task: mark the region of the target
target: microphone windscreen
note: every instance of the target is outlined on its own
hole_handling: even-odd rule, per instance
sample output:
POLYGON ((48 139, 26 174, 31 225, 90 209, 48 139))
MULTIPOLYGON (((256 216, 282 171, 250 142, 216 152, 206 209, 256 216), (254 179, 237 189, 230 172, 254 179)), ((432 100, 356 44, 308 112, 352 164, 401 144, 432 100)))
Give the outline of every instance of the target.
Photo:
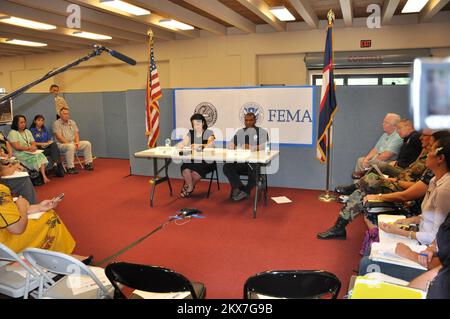
POLYGON ((120 53, 119 52, 114 50, 110 50, 109 52, 111 56, 112 56, 128 64, 132 65, 136 65, 136 61, 133 59, 120 53))

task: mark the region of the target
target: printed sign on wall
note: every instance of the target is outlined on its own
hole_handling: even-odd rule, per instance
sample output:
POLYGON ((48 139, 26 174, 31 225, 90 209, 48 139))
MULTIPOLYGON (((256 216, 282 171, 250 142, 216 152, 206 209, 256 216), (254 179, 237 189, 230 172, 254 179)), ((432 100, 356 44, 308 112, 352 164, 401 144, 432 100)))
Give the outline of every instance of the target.
POLYGON ((174 118, 174 125, 176 132, 172 138, 178 139, 191 129, 190 118, 194 113, 204 114, 210 128, 214 131, 217 141, 229 141, 238 129, 244 127, 244 118, 246 114, 252 112, 257 116, 257 126, 265 128, 269 133, 271 143, 294 146, 311 146, 315 144, 315 134, 314 129, 315 125, 314 89, 313 85, 303 87, 272 87, 236 88, 190 89, 175 89, 174 118))

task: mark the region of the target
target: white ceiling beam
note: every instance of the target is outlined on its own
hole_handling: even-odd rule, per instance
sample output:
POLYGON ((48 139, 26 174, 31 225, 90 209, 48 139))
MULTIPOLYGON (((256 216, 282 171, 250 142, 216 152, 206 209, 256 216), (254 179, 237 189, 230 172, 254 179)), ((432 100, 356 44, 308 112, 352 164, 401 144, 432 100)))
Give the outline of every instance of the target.
POLYGON ((399 4, 400 0, 385 0, 384 3, 382 10, 382 24, 388 24, 391 20, 392 19, 399 4))
POLYGON ((419 16, 419 21, 421 22, 425 22, 431 20, 443 7, 448 4, 450 0, 430 0, 420 13, 419 16))
POLYGON ((108 23, 116 25, 129 25, 128 31, 135 32, 141 34, 146 34, 150 27, 156 27, 152 29, 155 38, 157 38, 170 41, 175 39, 175 34, 179 34, 186 37, 191 38, 199 37, 199 32, 195 30, 191 31, 175 30, 169 30, 160 26, 159 20, 164 18, 152 12, 150 15, 140 16, 135 16, 131 14, 111 9, 110 11, 97 0, 73 0, 71 1, 83 6, 83 18, 92 22, 98 21, 99 18, 108 23))
POLYGON ((308 25, 309 27, 313 29, 317 29, 319 25, 319 19, 317 15, 314 11, 310 4, 307 0, 288 0, 298 13, 308 25))
POLYGON ((161 14, 184 23, 185 23, 221 36, 226 35, 227 31, 225 26, 212 20, 202 16, 167 0, 126 0, 130 3, 151 10, 153 10, 161 14))
POLYGON ((352 0, 340 0, 340 5, 343 16, 344 22, 346 27, 351 27, 353 24, 353 15, 352 0))
MULTIPOLYGON (((41 1, 29 0, 10 0, 9 2, 5 1, 0 1, 0 12, 4 12, 7 11, 7 14, 37 21, 52 24, 58 26, 58 32, 67 35, 71 35, 76 29, 67 28, 66 23, 68 14, 57 14, 52 12, 51 8, 43 7, 41 1)), ((100 42, 121 45, 130 43, 130 41, 141 42, 145 42, 145 35, 141 35, 121 30, 120 25, 116 25, 115 28, 86 21, 82 17, 81 30, 84 31, 113 36, 113 40, 98 41, 100 42)), ((94 42, 99 40, 90 40, 94 42)))
POLYGON ((215 16, 221 20, 226 22, 243 31, 249 33, 256 33, 256 26, 254 23, 237 13, 220 2, 216 0, 210 0, 206 1, 202 0, 184 0, 184 2, 188 3, 214 16, 215 16))
POLYGON ((236 0, 259 17, 276 30, 279 31, 286 31, 286 23, 278 20, 270 11, 270 7, 265 1, 261 0, 236 0))

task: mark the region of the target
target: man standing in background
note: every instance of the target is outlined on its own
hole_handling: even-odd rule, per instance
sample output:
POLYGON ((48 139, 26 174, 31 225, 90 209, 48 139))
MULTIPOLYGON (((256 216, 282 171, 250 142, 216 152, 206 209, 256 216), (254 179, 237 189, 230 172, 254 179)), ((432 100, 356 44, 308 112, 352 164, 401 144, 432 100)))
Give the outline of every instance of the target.
POLYGON ((60 112, 62 108, 70 109, 67 103, 63 97, 58 95, 60 94, 59 93, 60 89, 58 85, 54 84, 53 83, 50 87, 49 91, 54 94, 55 98, 55 103, 56 119, 59 119, 60 117, 60 112))

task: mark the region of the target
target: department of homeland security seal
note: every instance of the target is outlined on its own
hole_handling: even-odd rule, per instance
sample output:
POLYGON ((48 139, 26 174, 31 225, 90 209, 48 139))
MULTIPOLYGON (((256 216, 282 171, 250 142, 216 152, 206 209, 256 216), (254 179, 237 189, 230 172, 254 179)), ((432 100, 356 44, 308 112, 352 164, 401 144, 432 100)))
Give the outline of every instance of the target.
POLYGON ((202 102, 196 106, 194 113, 202 114, 205 117, 208 127, 212 127, 216 122, 218 117, 218 113, 217 110, 214 105, 208 102, 202 102))
POLYGON ((239 115, 239 116, 241 123, 244 122, 245 115, 248 113, 254 113, 256 117, 256 124, 260 124, 263 122, 264 118, 264 110, 262 106, 255 102, 248 102, 243 105, 240 110, 239 115))

